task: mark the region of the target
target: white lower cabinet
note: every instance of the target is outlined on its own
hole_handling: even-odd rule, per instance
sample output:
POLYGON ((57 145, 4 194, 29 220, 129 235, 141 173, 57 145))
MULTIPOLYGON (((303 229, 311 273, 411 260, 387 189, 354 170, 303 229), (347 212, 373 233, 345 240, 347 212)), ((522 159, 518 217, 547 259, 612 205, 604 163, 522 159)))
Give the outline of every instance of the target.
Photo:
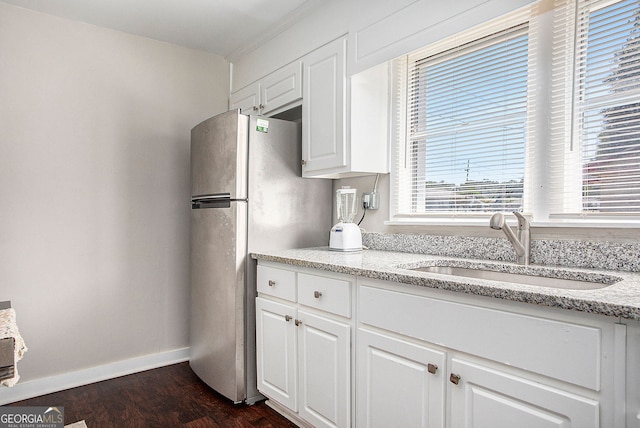
POLYGON ((446 368, 445 353, 425 346, 363 329, 357 332, 357 412, 356 419, 360 427, 444 427, 445 378, 446 368))
POLYGON ((412 427, 476 427, 499 428, 530 427, 586 428, 599 426, 599 402, 485 366, 479 363, 455 357, 447 359, 445 352, 419 344, 360 328, 358 332, 357 364, 357 424, 362 427, 381 428, 393 426, 412 427), (445 424, 446 405, 450 409, 449 423, 445 424))
POLYGON ((288 409, 286 415, 301 425, 320 427, 351 427, 351 339, 353 326, 350 319, 353 287, 349 277, 313 275, 269 266, 258 266, 258 287, 259 295, 256 300, 257 379, 259 391, 275 403, 278 410, 288 409))
POLYGON ((462 359, 452 358, 450 368, 452 378, 457 384, 450 386, 451 427, 483 427, 500 428, 529 427, 586 428, 599 426, 599 402, 555 388, 547 386, 539 382, 513 375, 462 359))
POLYGON ((529 427, 595 428, 624 427, 624 412, 615 398, 625 395, 624 363, 619 367, 613 362, 625 356, 625 346, 621 334, 625 328, 609 319, 562 313, 558 311, 490 300, 358 278, 356 381, 356 426, 361 427, 405 427, 498 428, 529 427))
POLYGON ((350 427, 350 397, 351 393, 350 370, 350 333, 351 327, 347 324, 319 316, 300 310, 297 315, 300 322, 298 330, 298 355, 300 380, 299 403, 298 413, 304 419, 319 427, 350 427))
POLYGON ((634 365, 640 344, 640 329, 611 318, 406 285, 267 262, 259 262, 257 280, 257 360, 258 388, 270 401, 273 407, 303 427, 334 427, 529 428, 620 428, 637 425, 637 379, 627 378, 638 373, 634 365))
POLYGON ((296 314, 296 306, 283 304, 258 297, 256 301, 256 319, 257 329, 256 333, 257 351, 257 367, 258 389, 263 393, 295 412, 298 406, 297 379, 297 332, 292 321, 296 314))

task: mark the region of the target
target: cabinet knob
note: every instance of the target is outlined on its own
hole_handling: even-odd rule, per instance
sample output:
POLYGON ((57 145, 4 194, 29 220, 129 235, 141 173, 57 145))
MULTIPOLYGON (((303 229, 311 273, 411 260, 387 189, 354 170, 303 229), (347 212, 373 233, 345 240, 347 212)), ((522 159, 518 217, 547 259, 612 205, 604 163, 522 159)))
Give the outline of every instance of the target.
POLYGON ((427 366, 429 374, 436 374, 438 367, 437 365, 429 363, 427 366))
POLYGON ((295 321, 295 325, 298 326, 300 326, 302 323, 302 321, 297 319, 295 321))
POLYGON ((258 107, 256 106, 254 106, 252 107, 253 111, 258 111, 258 107))
POLYGON ((306 162, 303 158, 301 161, 301 165, 304 166, 306 165, 306 162))
POLYGON ((270 280, 269 279, 268 284, 270 287, 274 287, 276 284, 276 282, 272 280, 270 280))
POLYGON ((453 384, 458 385, 461 378, 460 375, 459 375, 452 373, 451 374, 449 379, 453 384))
POLYGON ((289 322, 290 320, 291 322, 292 317, 288 315, 285 315, 285 321, 289 322))
POLYGON ((262 109, 260 110, 264 109, 264 105, 262 104, 260 104, 259 107, 259 109, 262 109))
POLYGON ((314 297, 316 298, 320 298, 322 295, 322 293, 318 291, 314 291, 314 297))

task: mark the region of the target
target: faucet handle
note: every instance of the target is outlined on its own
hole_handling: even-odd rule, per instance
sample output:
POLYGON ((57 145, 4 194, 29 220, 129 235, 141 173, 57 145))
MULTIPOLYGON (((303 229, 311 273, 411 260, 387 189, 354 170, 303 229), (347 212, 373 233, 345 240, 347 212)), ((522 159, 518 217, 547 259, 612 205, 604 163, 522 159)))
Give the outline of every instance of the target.
POLYGON ((521 213, 517 212, 513 212, 513 213, 516 217, 518 220, 518 229, 523 230, 528 230, 529 228, 529 222, 526 217, 524 217, 521 213))

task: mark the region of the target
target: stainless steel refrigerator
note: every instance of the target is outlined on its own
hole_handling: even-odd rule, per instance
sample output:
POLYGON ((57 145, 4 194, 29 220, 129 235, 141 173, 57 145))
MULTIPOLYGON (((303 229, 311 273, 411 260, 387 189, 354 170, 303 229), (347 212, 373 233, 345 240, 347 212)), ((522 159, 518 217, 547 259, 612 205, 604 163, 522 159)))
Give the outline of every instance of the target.
POLYGON ((191 132, 191 175, 192 197, 191 224, 191 259, 190 366, 201 379, 215 390, 236 403, 243 402, 252 403, 261 398, 256 387, 255 332, 256 263, 247 255, 254 251, 327 245, 331 223, 332 193, 331 180, 301 178, 300 124, 275 119, 243 115, 234 110, 208 119, 194 127, 191 132))

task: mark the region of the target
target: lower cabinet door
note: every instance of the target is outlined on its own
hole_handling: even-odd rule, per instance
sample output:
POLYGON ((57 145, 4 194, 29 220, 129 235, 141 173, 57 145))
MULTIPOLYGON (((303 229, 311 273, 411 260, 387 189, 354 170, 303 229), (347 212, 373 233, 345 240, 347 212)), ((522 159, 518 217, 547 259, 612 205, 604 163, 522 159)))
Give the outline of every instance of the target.
POLYGON ((356 420, 359 427, 378 427, 382 428, 395 427, 444 427, 446 356, 443 352, 367 330, 361 329, 357 332, 356 392, 357 406, 356 420))
POLYGON ((512 428, 517 427, 556 428, 580 428, 599 427, 599 402, 582 397, 535 382, 464 360, 453 358, 450 365, 451 377, 458 384, 450 383, 451 428, 470 427, 512 428))
POLYGON ((301 417, 316 427, 349 427, 351 423, 351 380, 350 325, 316 315, 299 309, 298 314, 298 344, 300 377, 299 406, 298 412, 301 417))
POLYGON ((260 392, 292 410, 297 411, 297 348, 297 333, 294 321, 296 314, 295 306, 278 303, 258 297, 256 301, 256 340, 257 362, 257 385, 260 392))

